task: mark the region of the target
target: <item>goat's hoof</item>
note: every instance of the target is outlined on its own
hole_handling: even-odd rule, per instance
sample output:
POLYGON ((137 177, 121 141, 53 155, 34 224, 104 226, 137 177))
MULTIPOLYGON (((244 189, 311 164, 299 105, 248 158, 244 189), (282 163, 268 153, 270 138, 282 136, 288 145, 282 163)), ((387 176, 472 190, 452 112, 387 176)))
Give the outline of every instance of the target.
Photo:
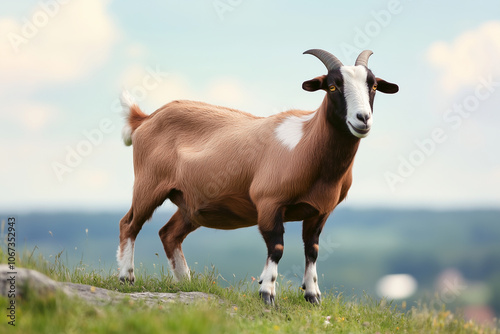
POLYGON ((318 293, 317 295, 313 294, 305 294, 304 299, 312 304, 317 305, 319 305, 321 302, 321 297, 318 293))
POLYGON ((266 305, 274 305, 274 301, 275 299, 274 295, 269 294, 271 293, 265 292, 259 292, 259 295, 266 305))
POLYGON ((119 277, 121 285, 122 284, 127 284, 125 283, 132 285, 134 285, 135 280, 135 276, 133 274, 128 277, 119 277))
POLYGON ((134 285, 134 280, 129 280, 129 278, 120 277, 120 282, 121 284, 125 284, 134 285))

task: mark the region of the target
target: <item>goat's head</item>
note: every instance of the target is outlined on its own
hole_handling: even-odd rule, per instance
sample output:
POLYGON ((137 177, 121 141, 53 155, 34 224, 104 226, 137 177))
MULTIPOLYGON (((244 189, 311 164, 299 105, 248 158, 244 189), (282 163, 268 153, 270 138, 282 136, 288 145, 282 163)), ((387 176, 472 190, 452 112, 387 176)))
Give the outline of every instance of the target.
POLYGON ((317 49, 313 49, 304 52, 304 54, 312 54, 322 61, 328 70, 328 74, 303 82, 302 88, 308 91, 315 91, 321 89, 326 91, 328 96, 328 101, 327 118, 332 125, 359 138, 367 137, 372 125, 373 103, 376 91, 392 94, 398 91, 398 86, 376 77, 367 66, 368 59, 373 52, 368 50, 363 51, 357 58, 354 66, 345 66, 333 55, 323 50, 317 49))

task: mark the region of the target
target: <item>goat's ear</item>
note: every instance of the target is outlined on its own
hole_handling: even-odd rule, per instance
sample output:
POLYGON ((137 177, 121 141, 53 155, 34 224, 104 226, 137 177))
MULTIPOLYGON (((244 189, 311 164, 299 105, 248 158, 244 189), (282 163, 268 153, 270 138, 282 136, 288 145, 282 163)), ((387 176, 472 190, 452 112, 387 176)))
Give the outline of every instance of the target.
POLYGON ((320 89, 326 90, 327 86, 326 81, 326 75, 322 75, 324 76, 317 77, 313 79, 303 82, 302 87, 304 90, 309 91, 316 91, 320 89))
POLYGON ((379 91, 383 93, 392 94, 397 93, 399 89, 398 85, 386 81, 382 79, 377 77, 376 79, 377 83, 377 91, 379 91))

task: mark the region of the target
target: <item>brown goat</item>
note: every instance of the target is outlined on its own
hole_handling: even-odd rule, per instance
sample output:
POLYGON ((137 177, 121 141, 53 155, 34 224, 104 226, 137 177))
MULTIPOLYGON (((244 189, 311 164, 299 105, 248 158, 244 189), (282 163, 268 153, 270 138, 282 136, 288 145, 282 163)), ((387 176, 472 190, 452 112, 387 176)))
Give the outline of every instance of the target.
POLYGON ((328 74, 303 83, 303 89, 310 91, 323 90, 327 93, 320 107, 314 112, 292 110, 264 118, 232 109, 191 101, 172 101, 148 116, 142 112, 126 93, 122 97, 128 120, 123 132, 125 143, 133 146, 135 179, 131 210, 120 220, 120 243, 117 254, 121 280, 134 281, 134 242, 143 225, 166 199, 170 199, 178 208, 166 225, 160 229, 159 234, 176 279, 189 279, 189 270, 180 245, 188 234, 201 226, 220 229, 232 229, 257 225, 267 246, 268 256, 260 281, 260 295, 267 304, 274 302, 277 265, 283 253, 284 221, 303 221, 303 238, 306 262, 303 284, 306 300, 319 304, 321 294, 317 282, 316 264, 320 234, 328 216, 345 197, 351 185, 353 161, 361 138, 367 135, 371 126, 373 101, 376 90, 387 93, 397 93, 398 86, 375 77, 366 65, 371 51, 361 53, 354 66, 345 66, 335 57, 326 51, 314 49, 306 52, 319 58, 327 66, 328 74))

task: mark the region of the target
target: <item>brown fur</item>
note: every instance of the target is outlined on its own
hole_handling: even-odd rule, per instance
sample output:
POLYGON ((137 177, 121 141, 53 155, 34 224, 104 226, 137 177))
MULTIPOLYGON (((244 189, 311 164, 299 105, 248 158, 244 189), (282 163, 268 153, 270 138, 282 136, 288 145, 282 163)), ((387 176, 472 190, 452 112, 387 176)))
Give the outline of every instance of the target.
POLYGON ((136 105, 135 104, 130 107, 130 113, 128 118, 128 122, 133 132, 140 126, 144 119, 148 117, 148 115, 144 114, 140 108, 136 105))

